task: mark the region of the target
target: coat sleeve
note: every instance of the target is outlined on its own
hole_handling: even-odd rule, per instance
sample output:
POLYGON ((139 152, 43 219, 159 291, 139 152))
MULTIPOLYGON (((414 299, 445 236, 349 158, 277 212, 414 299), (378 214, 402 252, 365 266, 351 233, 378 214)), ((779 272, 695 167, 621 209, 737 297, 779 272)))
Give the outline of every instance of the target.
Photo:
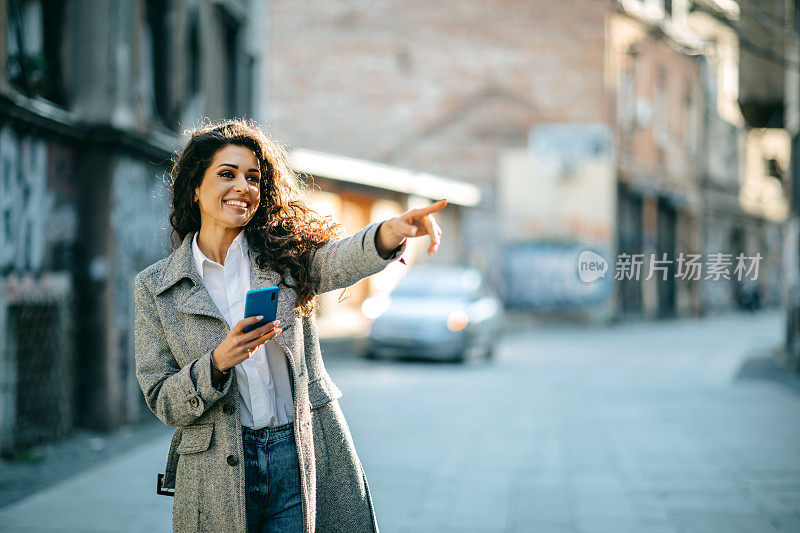
POLYGON ((312 279, 317 281, 317 293, 323 293, 352 285, 358 281, 382 270, 391 262, 399 257, 405 249, 406 242, 393 251, 391 255, 385 259, 379 255, 375 242, 378 230, 382 222, 375 222, 366 226, 351 236, 345 238, 329 241, 316 250, 311 263, 311 271, 312 279))
POLYGON ((233 372, 230 372, 220 391, 211 383, 211 354, 213 350, 208 351, 182 368, 179 367, 166 341, 161 320, 156 309, 154 296, 138 274, 134 283, 135 317, 135 358, 136 376, 148 407, 167 426, 185 426, 191 424, 218 400, 227 393, 231 385, 233 372))

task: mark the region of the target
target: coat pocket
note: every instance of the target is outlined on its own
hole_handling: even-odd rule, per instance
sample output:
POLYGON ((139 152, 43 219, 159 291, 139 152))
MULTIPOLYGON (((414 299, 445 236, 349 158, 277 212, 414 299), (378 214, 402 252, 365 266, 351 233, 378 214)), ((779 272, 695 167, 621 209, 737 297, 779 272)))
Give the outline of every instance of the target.
POLYGON ((190 454, 205 451, 209 448, 213 430, 213 424, 198 424, 196 425, 184 426, 182 429, 181 440, 176 450, 178 454, 190 454))
POLYGON ((330 403, 332 400, 340 398, 343 395, 341 391, 330 378, 326 376, 315 380, 308 383, 309 398, 311 405, 311 410, 330 403))

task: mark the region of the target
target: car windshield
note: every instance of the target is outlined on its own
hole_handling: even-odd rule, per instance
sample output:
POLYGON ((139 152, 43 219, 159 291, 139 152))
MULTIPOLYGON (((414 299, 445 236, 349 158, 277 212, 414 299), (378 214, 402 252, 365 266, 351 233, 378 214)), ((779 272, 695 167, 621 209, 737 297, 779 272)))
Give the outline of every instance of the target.
POLYGON ((464 298, 471 296, 477 289, 480 283, 480 276, 476 271, 464 270, 440 270, 425 269, 411 272, 402 279, 392 293, 396 297, 441 297, 464 298))

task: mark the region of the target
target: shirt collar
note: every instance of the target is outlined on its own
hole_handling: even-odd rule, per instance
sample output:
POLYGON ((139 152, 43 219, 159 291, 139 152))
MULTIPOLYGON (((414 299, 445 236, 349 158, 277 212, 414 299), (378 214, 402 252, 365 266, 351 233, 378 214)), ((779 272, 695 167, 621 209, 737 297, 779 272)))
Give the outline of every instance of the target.
MULTIPOLYGON (((206 262, 218 265, 220 264, 208 258, 200 249, 197 242, 199 231, 194 234, 192 242, 192 249, 195 266, 197 271, 201 277, 204 277, 203 267, 206 262)), ((247 254, 249 249, 248 243, 243 231, 240 232, 231 244, 227 253, 229 254, 238 249, 241 254, 242 258, 247 258, 247 254)))

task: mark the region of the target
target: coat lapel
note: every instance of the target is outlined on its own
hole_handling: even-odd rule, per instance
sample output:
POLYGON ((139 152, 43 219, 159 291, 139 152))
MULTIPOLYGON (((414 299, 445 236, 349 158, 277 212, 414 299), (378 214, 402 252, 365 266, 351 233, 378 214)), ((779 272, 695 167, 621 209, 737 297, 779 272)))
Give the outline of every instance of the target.
POLYGON ((180 287, 181 294, 176 295, 177 309, 188 314, 204 315, 218 319, 227 326, 225 319, 211 297, 195 267, 192 249, 192 244, 194 233, 190 232, 186 235, 181 244, 174 252, 167 266, 158 293, 163 292, 185 278, 191 280, 192 286, 188 288, 180 287))
POLYGON ((227 325, 227 323, 202 282, 198 282, 178 300, 178 310, 190 314, 203 315, 217 318, 227 325))

